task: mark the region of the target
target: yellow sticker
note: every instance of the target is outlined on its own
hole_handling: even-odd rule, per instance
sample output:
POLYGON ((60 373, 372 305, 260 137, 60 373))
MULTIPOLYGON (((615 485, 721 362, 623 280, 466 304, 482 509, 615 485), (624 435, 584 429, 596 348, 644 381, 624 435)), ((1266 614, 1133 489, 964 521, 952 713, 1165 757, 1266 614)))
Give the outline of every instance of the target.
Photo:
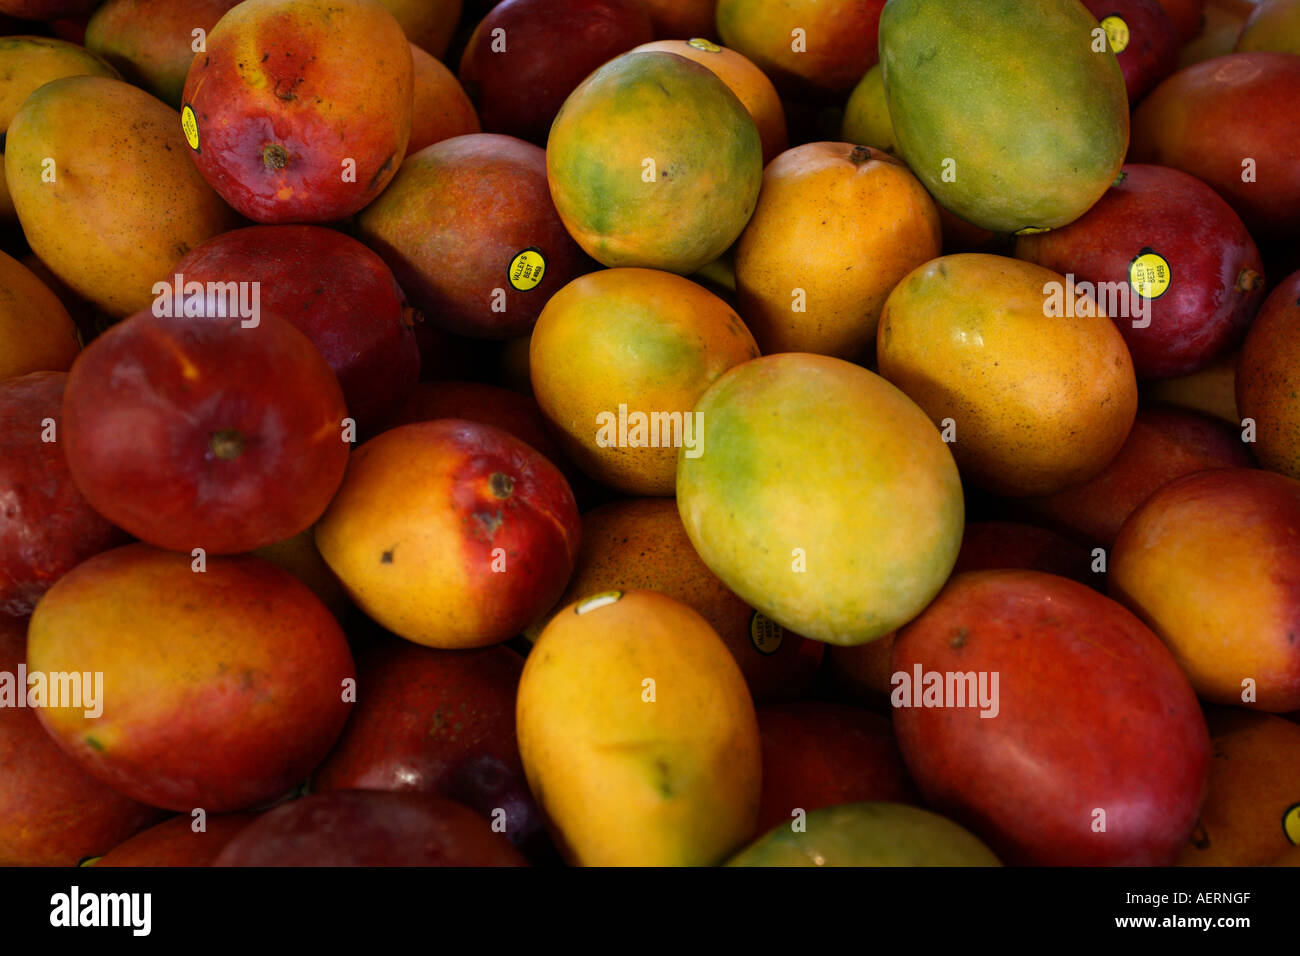
POLYGON ((1153 299, 1161 297, 1169 288, 1172 277, 1170 267, 1166 259, 1146 246, 1131 263, 1129 271, 1129 281, 1135 292, 1144 298, 1153 299))
POLYGON ((1115 13, 1104 18, 1100 22, 1101 27, 1105 30, 1112 51, 1116 54, 1123 52, 1130 43, 1130 33, 1128 25, 1124 19, 1115 13))
POLYGON ((543 279, 546 268, 546 263, 541 251, 534 246, 518 253, 510 262, 508 273, 509 281, 512 287, 519 291, 528 291, 536 287, 543 279))
POLYGON ((182 111, 182 128, 187 142, 192 150, 199 150, 199 135, 195 113, 189 105, 185 105, 182 111))
POLYGON ((749 630, 752 644, 758 652, 764 655, 770 655, 775 654, 782 644, 784 633, 782 626, 759 612, 755 611, 751 618, 749 630))
POLYGON ((693 38, 688 41, 688 45, 697 49, 708 52, 715 53, 721 52, 722 48, 706 39, 700 38, 693 38))
POLYGON ((597 593, 581 601, 575 608, 575 614, 582 615, 605 606, 615 603, 623 597, 623 591, 616 590, 597 593))
POLYGON ((1289 807, 1284 813, 1282 822, 1285 835, 1292 844, 1300 845, 1300 802, 1289 807))
POLYGON ((1024 236, 1044 233, 1050 231, 1050 227, 1024 227, 1013 234, 1017 236, 1024 236))

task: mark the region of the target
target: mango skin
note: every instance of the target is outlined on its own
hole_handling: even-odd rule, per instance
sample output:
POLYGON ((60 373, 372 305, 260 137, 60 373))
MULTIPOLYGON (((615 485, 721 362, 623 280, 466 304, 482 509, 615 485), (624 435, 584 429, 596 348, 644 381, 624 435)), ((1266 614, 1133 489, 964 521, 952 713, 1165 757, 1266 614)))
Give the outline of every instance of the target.
POLYGON ((827 99, 842 97, 877 60, 879 23, 885 0, 718 0, 715 17, 717 32, 725 44, 753 60, 783 92, 798 97, 827 99), (794 29, 803 29, 803 49, 796 49, 794 29))
POLYGON ((1292 841, 1300 836, 1300 810, 1290 809, 1300 803, 1300 726, 1278 716, 1246 712, 1233 708, 1211 708, 1207 714, 1212 752, 1208 794, 1193 835, 1176 862, 1180 866, 1253 866, 1274 865, 1298 848, 1292 841))
POLYGON ((706 564, 743 600, 794 633, 833 644, 861 644, 884 635, 917 614, 941 588, 955 561, 962 536, 964 509, 960 481, 951 453, 921 409, 882 377, 842 360, 803 353, 781 353, 745 363, 719 378, 695 407, 704 417, 705 452, 696 460, 678 455, 677 504, 691 542, 706 564))
POLYGON ((786 822, 768 832, 727 863, 731 867, 780 866, 878 867, 883 866, 960 866, 993 867, 1002 866, 991 850, 966 829, 930 811, 897 803, 870 802, 837 805, 808 813, 804 832, 795 832, 786 822))
POLYGON ((594 609, 586 600, 564 607, 547 626, 526 661, 517 699, 517 723, 520 751, 529 783, 560 851, 571 864, 602 866, 684 866, 717 864, 753 835, 760 797, 760 753, 757 720, 745 682, 727 647, 696 611, 655 591, 608 592, 619 598, 594 609), (654 701, 647 700, 648 680, 654 680, 654 701))
POLYGON ((121 843, 94 862, 93 866, 105 868, 113 867, 208 866, 230 840, 257 818, 254 813, 234 813, 209 816, 205 822, 206 829, 196 832, 194 818, 189 815, 175 816, 144 831, 121 843))
POLYGON ((724 81, 740 100, 754 119, 760 134, 764 167, 788 147, 788 134, 783 105, 770 79, 750 60, 736 51, 713 44, 702 45, 700 40, 660 39, 634 48, 632 52, 666 52, 685 57, 704 66, 724 81))
POLYGON ((882 150, 891 154, 897 154, 898 146, 888 108, 888 103, 883 84, 883 69, 878 63, 870 68, 854 88, 845 106, 841 129, 841 138, 845 141, 882 150))
POLYGON ((1241 468, 1222 468, 1192 473, 1161 486, 1127 519, 1110 554, 1108 592, 1139 615, 1171 649, 1202 701, 1278 713, 1300 710, 1300 564, 1294 546, 1300 531, 1300 481, 1267 471, 1241 468), (1254 681, 1254 701, 1244 700, 1247 677, 1254 681))
POLYGON ((552 197, 565 227, 586 252, 606 266, 648 267, 687 275, 718 258, 738 237, 755 208, 761 183, 762 147, 758 129, 745 107, 728 86, 707 68, 670 52, 630 52, 612 60, 590 75, 566 100, 551 128, 545 155, 552 197), (644 161, 654 160, 654 180, 649 182, 650 168, 644 161))
POLYGON ((1269 50, 1300 54, 1300 4, 1293 0, 1261 0, 1247 19, 1235 47, 1235 52, 1246 52, 1258 50, 1269 50))
POLYGON ((192 30, 201 29, 209 34, 222 16, 241 0, 107 0, 95 10, 85 28, 85 43, 88 50, 110 62, 128 81, 151 92, 174 109, 181 109, 184 83, 195 53, 192 30))
POLYGON ((444 56, 461 18, 463 0, 380 0, 399 23, 409 41, 440 59, 444 56))
POLYGON ((1128 146, 1130 109, 1122 72, 1113 52, 1093 53, 1091 32, 1099 24, 1077 0, 890 0, 880 21, 880 56, 889 110, 901 156, 941 204, 968 222, 999 232, 1062 227, 1080 216, 1105 192, 1120 170, 1128 146))
POLYGON ((1254 419, 1257 429, 1253 452, 1263 467, 1300 480, 1300 377, 1297 373, 1300 348, 1297 332, 1300 328, 1300 272, 1296 272, 1274 288, 1250 328, 1238 359, 1234 386, 1237 406, 1242 417, 1254 419))
POLYGON ((630 495, 673 495, 678 451, 661 434, 659 447, 600 446, 597 437, 618 438, 603 432, 601 416, 607 412, 617 417, 621 403, 632 413, 682 413, 684 444, 686 419, 705 390, 727 370, 759 356, 759 348, 743 322, 725 301, 684 277, 656 270, 622 268, 597 271, 572 281, 552 297, 539 316, 530 341, 530 376, 536 398, 568 456, 592 477, 630 495))
POLYGON ((0 252, 0 381, 38 371, 67 371, 81 351, 80 335, 69 313, 57 296, 30 270, 17 260, 0 252))
POLYGON ((22 228, 34 252, 72 290, 116 319, 150 307, 154 299, 152 288, 192 247, 237 224, 237 217, 205 181, 189 159, 179 114, 148 94, 119 80, 94 76, 72 76, 47 83, 28 98, 11 123, 6 139, 5 174, 22 228), (53 158, 54 182, 43 181, 44 159, 53 158))
MULTIPOLYGON (((572 577, 555 611, 591 594, 609 590, 650 589, 687 604, 703 616, 727 645, 742 671, 756 704, 801 697, 812 684, 824 654, 826 645, 783 631, 775 649, 761 619, 755 624, 756 613, 721 582, 697 556, 686 534, 674 500, 667 498, 620 499, 589 510, 582 515, 582 543, 572 577), (756 632, 769 638, 761 647, 755 639, 756 632)), ((536 639, 549 617, 524 634, 531 640, 536 639)))
POLYGON ((133 543, 92 557, 61 578, 39 603, 29 624, 28 665, 32 672, 103 672, 102 715, 88 718, 79 707, 42 707, 38 713, 44 727, 81 766, 123 793, 148 804, 187 813, 198 806, 212 813, 250 808, 276 798, 301 782, 335 742, 350 712, 343 682, 356 676, 347 642, 332 614, 295 577, 252 556, 208 557, 204 572, 195 572, 190 555, 133 543))
POLYGON ((328 222, 349 217, 370 203, 395 176, 409 142, 413 104, 413 65, 410 45, 397 21, 375 0, 246 0, 224 15, 208 36, 205 54, 193 58, 184 86, 183 101, 192 110, 196 132, 185 150, 210 184, 240 213, 260 223, 328 222))
POLYGON ((316 541, 322 557, 343 583, 353 601, 376 622, 414 643, 446 649, 477 647, 507 641, 543 615, 559 598, 573 568, 581 533, 577 508, 568 485, 559 470, 531 447, 500 429, 460 419, 444 419, 395 427, 366 442, 354 453, 342 485, 316 527, 316 541))
POLYGON ((789 149, 766 166, 758 207, 735 246, 735 272, 739 306, 764 354, 795 351, 825 354, 852 361, 870 356, 882 308, 890 292, 906 274, 942 253, 939 213, 927 192, 902 162, 882 152, 846 143, 812 143, 789 149), (804 290, 803 311, 794 311, 794 289, 804 290))
MULTIPOLYGON (((159 811, 131 799, 89 774, 60 748, 41 725, 37 712, 31 708, 0 707, 0 866, 75 866, 84 857, 103 854, 159 818, 159 811)), ((0 669, 14 675, 26 656, 27 619, 0 613, 0 669)))
MULTIPOLYGON (((78 75, 95 75, 120 79, 116 70, 99 56, 74 44, 54 38, 21 36, 0 38, 0 133, 5 132, 20 107, 30 94, 46 83, 65 76, 78 75)), ((3 174, 0 168, 0 221, 16 221, 16 213, 3 174)), ((3 165, 3 149, 0 147, 0 165, 3 165)))
POLYGON ((1114 322, 1103 315, 1047 316, 1048 283, 1065 284, 1064 277, 1040 266, 987 254, 959 254, 932 260, 903 279, 887 299, 878 331, 877 356, 881 374, 909 395, 939 424, 950 418, 956 433, 951 448, 965 479, 1006 496, 1047 495, 1088 481, 1117 455, 1137 413, 1137 384, 1130 354, 1114 322))
POLYGON ((1257 243, 1272 238, 1293 239, 1300 231, 1300 96, 1300 56, 1273 51, 1252 51, 1222 55, 1181 69, 1158 85, 1134 111, 1131 161, 1172 167, 1190 174, 1216 190, 1239 215, 1257 243), (1247 177, 1246 159, 1253 160, 1253 175, 1247 177))

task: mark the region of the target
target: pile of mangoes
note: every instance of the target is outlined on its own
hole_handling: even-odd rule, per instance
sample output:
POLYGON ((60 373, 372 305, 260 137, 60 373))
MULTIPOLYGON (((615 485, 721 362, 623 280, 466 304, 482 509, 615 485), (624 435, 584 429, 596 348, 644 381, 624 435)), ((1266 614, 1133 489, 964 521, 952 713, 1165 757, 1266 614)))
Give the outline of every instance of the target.
POLYGON ((1298 865, 1300 829, 1300 0, 0 0, 0 865, 1298 865))

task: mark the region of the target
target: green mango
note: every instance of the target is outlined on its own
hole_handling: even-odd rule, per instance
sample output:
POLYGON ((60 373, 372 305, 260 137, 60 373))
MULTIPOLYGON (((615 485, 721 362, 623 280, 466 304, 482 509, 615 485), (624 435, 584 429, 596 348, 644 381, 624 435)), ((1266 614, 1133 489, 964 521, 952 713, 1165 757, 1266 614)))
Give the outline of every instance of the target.
POLYGON ((1001 866, 997 858, 979 839, 957 824, 928 810, 886 801, 837 805, 808 813, 801 831, 793 829, 797 821, 777 826, 730 860, 727 866, 830 866, 834 867, 871 866, 1001 866))
POLYGON ((901 156, 941 204, 968 222, 998 232, 1038 231, 1065 226, 1086 212, 1118 176, 1130 136, 1128 102, 1122 72, 1094 16, 1077 0, 890 0, 880 20, 880 58, 888 106, 901 156))

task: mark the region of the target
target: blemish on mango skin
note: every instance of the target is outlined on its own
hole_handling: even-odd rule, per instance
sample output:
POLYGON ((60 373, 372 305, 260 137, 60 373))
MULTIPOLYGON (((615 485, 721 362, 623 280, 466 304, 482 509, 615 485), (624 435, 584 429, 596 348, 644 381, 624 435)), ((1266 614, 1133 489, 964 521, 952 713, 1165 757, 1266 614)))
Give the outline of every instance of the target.
POLYGON ((475 512, 473 517, 477 520, 484 530, 489 538, 493 537, 497 531, 504 523, 503 513, 499 510, 494 512, 475 512))

